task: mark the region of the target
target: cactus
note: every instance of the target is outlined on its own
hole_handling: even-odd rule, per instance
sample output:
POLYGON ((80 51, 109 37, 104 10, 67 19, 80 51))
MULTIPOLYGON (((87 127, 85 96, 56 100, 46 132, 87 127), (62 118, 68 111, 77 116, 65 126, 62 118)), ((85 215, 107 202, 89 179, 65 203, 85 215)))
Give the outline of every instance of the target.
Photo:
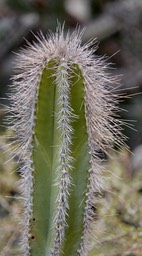
POLYGON ((81 46, 81 42, 82 32, 75 31, 71 34, 64 35, 63 28, 59 28, 55 33, 46 38, 42 34, 37 38, 38 42, 31 45, 30 44, 17 55, 16 68, 18 72, 13 77, 10 96, 11 103, 10 108, 11 117, 10 122, 13 129, 18 140, 19 146, 14 150, 14 154, 18 154, 19 158, 21 179, 20 184, 21 196, 23 200, 24 211, 21 219, 22 229, 21 250, 23 256, 76 256, 74 255, 83 256, 88 255, 92 235, 94 232, 95 212, 96 202, 103 189, 103 179, 101 163, 99 156, 99 151, 107 153, 108 149, 112 148, 114 143, 121 144, 121 121, 114 118, 118 109, 117 98, 112 92, 112 84, 116 82, 106 71, 107 67, 103 59, 94 55, 95 50, 90 47, 93 42, 81 46))

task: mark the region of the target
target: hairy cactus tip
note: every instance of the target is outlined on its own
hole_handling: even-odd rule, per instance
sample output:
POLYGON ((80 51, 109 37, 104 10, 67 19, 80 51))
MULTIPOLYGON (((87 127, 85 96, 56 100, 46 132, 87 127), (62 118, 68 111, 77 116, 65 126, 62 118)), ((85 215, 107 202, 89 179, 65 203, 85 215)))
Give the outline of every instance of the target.
POLYGON ((22 230, 21 247, 22 255, 27 256, 76 256, 87 256, 90 246, 90 241, 95 231, 94 227, 96 202, 103 189, 103 177, 101 164, 102 160, 99 156, 99 152, 103 152, 107 153, 115 144, 120 146, 123 142, 123 137, 121 134, 122 124, 120 120, 116 119, 118 108, 118 101, 116 96, 113 92, 116 78, 111 77, 107 70, 107 64, 103 59, 95 55, 95 49, 91 48, 94 43, 93 41, 81 46, 82 32, 76 32, 64 34, 63 28, 59 28, 56 33, 44 38, 42 34, 36 38, 37 42, 32 45, 30 44, 17 55, 16 65, 16 74, 13 76, 10 95, 10 114, 9 121, 18 141, 18 148, 14 149, 14 154, 18 155, 21 176, 20 185, 20 190, 23 201, 24 212, 21 218, 22 230))

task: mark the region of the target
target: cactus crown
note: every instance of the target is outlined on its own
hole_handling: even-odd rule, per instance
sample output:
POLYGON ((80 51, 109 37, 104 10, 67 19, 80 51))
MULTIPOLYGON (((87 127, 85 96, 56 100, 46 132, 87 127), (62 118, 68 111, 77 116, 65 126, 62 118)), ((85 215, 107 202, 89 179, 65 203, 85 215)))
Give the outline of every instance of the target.
POLYGON ((97 198, 101 192, 103 187, 103 179, 101 173, 101 163, 98 152, 102 151, 106 153, 115 144, 121 145, 122 141, 121 128, 121 122, 115 118, 116 113, 118 109, 117 98, 112 92, 112 85, 117 82, 106 72, 107 66, 103 59, 94 55, 95 49, 89 48, 93 43, 91 42, 82 46, 81 43, 82 32, 75 31, 74 33, 64 35, 63 28, 58 28, 55 34, 51 34, 47 39, 42 34, 37 38, 38 42, 28 46, 27 49, 23 49, 17 56, 16 67, 18 74, 14 75, 10 96, 11 101, 10 112, 12 114, 9 121, 18 139, 19 146, 14 153, 19 155, 21 177, 20 186, 21 193, 24 201, 24 211, 22 219, 23 230, 22 235, 22 249, 23 255, 56 255, 77 255, 84 256, 88 253, 90 234, 92 236, 94 217, 95 214, 94 209, 97 198))

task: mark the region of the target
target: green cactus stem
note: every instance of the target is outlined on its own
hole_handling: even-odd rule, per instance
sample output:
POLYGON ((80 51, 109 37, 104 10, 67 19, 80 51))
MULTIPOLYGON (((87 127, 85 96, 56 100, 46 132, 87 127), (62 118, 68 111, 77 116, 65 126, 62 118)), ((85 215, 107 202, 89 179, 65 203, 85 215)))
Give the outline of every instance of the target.
POLYGON ((64 36, 63 29, 59 29, 55 34, 47 38, 42 35, 34 45, 29 45, 28 49, 23 49, 17 57, 17 65, 18 73, 13 78, 13 82, 10 95, 11 101, 10 111, 12 114, 12 128, 15 132, 20 145, 16 153, 19 157, 21 177, 20 188, 21 194, 23 199, 24 211, 22 218, 22 227, 23 225, 21 249, 24 256, 87 256, 90 246, 89 242, 94 232, 95 208, 98 195, 102 192, 103 186, 103 179, 101 169, 101 161, 98 154, 101 151, 107 153, 108 149, 112 148, 114 143, 121 145, 121 122, 115 119, 115 114, 118 110, 116 96, 112 94, 111 86, 115 81, 105 70, 107 67, 103 60, 94 55, 94 50, 90 50, 91 43, 81 46, 81 34, 76 31, 73 34, 64 36))

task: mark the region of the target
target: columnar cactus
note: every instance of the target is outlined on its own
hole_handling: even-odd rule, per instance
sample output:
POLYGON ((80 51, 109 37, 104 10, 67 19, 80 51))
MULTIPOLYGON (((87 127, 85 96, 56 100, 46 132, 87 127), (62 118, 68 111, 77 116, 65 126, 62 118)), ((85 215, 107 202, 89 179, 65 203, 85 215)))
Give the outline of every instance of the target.
POLYGON ((19 157, 21 178, 20 189, 24 204, 24 212, 21 218, 23 228, 22 233, 22 244, 21 248, 24 256, 76 256, 84 256, 88 254, 90 239, 94 231, 95 211, 96 201, 103 188, 103 180, 101 170, 101 160, 99 160, 99 152, 105 152, 113 146, 114 142, 120 143, 121 131, 120 133, 121 122, 115 119, 115 114, 117 110, 117 100, 111 89, 112 85, 115 81, 106 71, 107 66, 102 59, 94 55, 94 50, 90 49, 91 43, 81 46, 81 39, 82 33, 76 31, 73 33, 64 35, 63 29, 59 28, 54 35, 50 35, 48 39, 42 35, 38 38, 38 42, 28 46, 27 49, 23 49, 17 57, 16 67, 19 73, 14 76, 10 96, 11 102, 10 111, 12 114, 12 127, 18 139, 19 145, 18 149, 16 153, 19 157))

